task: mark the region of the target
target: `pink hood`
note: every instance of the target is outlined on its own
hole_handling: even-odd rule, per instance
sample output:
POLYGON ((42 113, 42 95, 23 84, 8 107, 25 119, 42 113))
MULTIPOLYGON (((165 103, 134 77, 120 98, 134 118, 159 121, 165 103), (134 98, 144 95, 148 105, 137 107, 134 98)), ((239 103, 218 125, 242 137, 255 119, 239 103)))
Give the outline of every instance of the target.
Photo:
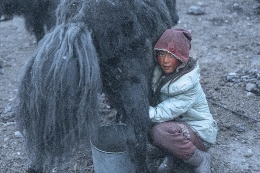
POLYGON ((175 29, 171 28, 173 29, 167 29, 162 35, 157 42, 154 48, 154 50, 160 50, 168 52, 172 54, 186 65, 189 59, 189 53, 191 46, 191 44, 192 36, 190 32, 184 29, 179 29, 181 28, 175 29))

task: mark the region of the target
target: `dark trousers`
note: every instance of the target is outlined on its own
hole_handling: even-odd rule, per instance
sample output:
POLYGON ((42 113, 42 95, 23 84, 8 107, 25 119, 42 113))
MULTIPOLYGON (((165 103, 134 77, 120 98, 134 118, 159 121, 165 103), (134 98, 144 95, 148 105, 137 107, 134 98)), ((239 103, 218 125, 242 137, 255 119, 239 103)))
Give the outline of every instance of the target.
POLYGON ((200 150, 205 151, 208 149, 203 145, 202 141, 195 131, 194 133, 188 124, 184 122, 162 122, 164 123, 160 123, 153 126, 150 132, 150 139, 152 144, 157 147, 171 154, 180 159, 187 161, 194 153, 196 148, 200 150))

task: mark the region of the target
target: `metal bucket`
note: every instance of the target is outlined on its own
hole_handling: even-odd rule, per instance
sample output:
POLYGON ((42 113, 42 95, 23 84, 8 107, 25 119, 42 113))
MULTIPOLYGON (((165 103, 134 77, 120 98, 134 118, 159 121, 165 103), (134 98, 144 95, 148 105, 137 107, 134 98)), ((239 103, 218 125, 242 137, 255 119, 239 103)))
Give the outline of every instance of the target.
POLYGON ((126 125, 122 124, 118 125, 111 125, 103 126, 99 128, 96 136, 92 136, 91 139, 91 147, 93 160, 94 168, 95 173, 134 173, 135 171, 134 167, 130 159, 129 155, 127 151, 126 136, 126 125))

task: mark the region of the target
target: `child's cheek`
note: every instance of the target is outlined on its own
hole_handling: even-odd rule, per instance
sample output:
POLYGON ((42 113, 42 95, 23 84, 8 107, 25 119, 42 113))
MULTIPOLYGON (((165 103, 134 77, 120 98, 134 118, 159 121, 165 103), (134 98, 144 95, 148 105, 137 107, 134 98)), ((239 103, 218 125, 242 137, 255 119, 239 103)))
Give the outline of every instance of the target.
POLYGON ((162 65, 162 59, 160 58, 158 58, 158 61, 159 65, 162 65))

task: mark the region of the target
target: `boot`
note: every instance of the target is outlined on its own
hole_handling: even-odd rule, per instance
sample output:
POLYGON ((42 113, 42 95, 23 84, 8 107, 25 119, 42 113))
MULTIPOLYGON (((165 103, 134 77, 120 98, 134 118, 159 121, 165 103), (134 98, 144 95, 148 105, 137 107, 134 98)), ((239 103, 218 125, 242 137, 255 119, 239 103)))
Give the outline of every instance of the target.
POLYGON ((176 161, 174 157, 165 157, 165 158, 158 168, 157 171, 159 173, 173 173, 175 166, 175 161, 176 161))
POLYGON ((198 149, 196 149, 194 153, 190 158, 188 161, 184 161, 186 162, 194 166, 195 166, 195 173, 211 173, 211 169, 210 162, 211 164, 210 154, 206 152, 204 152, 198 149))

